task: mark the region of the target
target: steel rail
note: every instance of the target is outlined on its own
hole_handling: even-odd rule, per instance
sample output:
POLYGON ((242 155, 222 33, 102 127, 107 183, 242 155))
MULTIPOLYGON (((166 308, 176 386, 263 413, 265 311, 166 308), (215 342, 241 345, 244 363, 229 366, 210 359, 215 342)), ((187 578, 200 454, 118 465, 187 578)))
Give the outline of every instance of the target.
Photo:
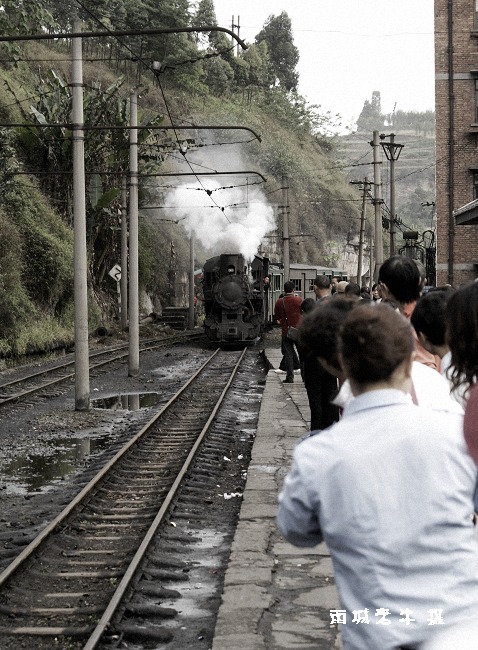
POLYGON ((173 484, 164 500, 162 505, 133 558, 97 626, 84 646, 82 650, 94 650, 106 630, 109 626, 114 615, 121 602, 124 595, 136 573, 138 568, 167 512, 185 476, 193 461, 197 451, 212 423, 226 395, 247 351, 246 347, 241 354, 218 400, 207 421, 198 436, 173 484))
MULTIPOLYGON (((39 386, 24 390, 16 394, 4 397, 0 397, 0 408, 5 405, 18 400, 29 395, 39 392, 45 389, 73 378, 76 374, 73 372, 45 383, 39 386)), ((22 378, 19 378, 0 385, 0 392, 22 383, 25 383, 37 377, 54 373, 66 368, 75 364, 75 359, 57 365, 51 368, 36 371, 22 378)), ((163 347, 170 343, 180 340, 185 337, 172 337, 174 338, 158 340, 157 343, 140 348, 139 352, 145 352, 159 347, 163 347)), ((128 352, 125 352, 91 365, 90 371, 122 359, 128 356, 128 352)), ((122 349, 128 349, 128 344, 121 346, 117 346, 110 349, 97 352, 90 354, 90 359, 101 356, 107 355, 122 349)))
POLYGON ((150 420, 147 424, 140 429, 114 456, 100 471, 76 496, 39 534, 4 570, 0 575, 0 587, 6 582, 33 553, 91 492, 101 479, 103 479, 110 470, 126 453, 129 449, 135 445, 138 441, 151 427, 175 402, 194 381, 198 376, 209 364, 219 352, 218 348, 186 382, 150 420))

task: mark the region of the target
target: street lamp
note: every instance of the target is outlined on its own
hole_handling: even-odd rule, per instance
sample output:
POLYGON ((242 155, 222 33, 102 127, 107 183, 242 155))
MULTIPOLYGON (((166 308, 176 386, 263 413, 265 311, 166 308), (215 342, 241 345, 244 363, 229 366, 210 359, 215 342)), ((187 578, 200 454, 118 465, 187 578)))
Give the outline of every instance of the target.
POLYGON ((395 210, 395 161, 397 161, 404 146, 405 145, 394 143, 395 134, 387 135, 381 133, 380 138, 382 140, 381 145, 390 163, 390 210, 391 214, 390 225, 390 254, 392 257, 395 253, 395 219, 396 215, 395 210), (389 142, 384 142, 384 138, 389 138, 389 142))

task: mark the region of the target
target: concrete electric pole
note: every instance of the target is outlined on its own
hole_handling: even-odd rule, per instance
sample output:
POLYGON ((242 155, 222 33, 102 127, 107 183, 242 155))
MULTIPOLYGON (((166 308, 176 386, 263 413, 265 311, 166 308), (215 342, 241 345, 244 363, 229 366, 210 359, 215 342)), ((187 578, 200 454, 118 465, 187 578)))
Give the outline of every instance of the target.
POLYGON ((382 196, 381 171, 381 165, 379 132, 374 130, 372 143, 370 143, 373 148, 374 182, 374 194, 373 203, 375 211, 375 267, 373 275, 373 280, 377 283, 379 270, 383 262, 383 248, 382 225, 382 217, 381 210, 383 201, 382 196))
POLYGON ((404 145, 398 144, 394 142, 395 134, 387 135, 381 133, 380 138, 382 140, 381 145, 390 163, 390 211, 391 215, 390 222, 390 256, 395 255, 396 251, 395 224, 396 213, 395 202, 395 161, 397 161, 404 145), (384 142, 384 138, 389 138, 389 142, 384 142))

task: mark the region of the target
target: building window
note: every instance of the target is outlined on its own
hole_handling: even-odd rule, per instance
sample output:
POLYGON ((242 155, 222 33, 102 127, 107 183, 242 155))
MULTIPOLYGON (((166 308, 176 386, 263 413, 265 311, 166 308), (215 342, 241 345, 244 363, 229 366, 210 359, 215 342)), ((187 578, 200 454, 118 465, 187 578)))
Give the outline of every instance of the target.
POLYGON ((478 199, 478 170, 474 171, 473 172, 473 200, 474 200, 478 199))
POLYGON ((475 106, 475 113, 474 122, 478 124, 478 77, 474 77, 474 86, 475 106))
POLYGON ((294 290, 297 292, 301 293, 302 291, 302 280, 300 279, 292 279, 292 281, 294 285, 294 290))

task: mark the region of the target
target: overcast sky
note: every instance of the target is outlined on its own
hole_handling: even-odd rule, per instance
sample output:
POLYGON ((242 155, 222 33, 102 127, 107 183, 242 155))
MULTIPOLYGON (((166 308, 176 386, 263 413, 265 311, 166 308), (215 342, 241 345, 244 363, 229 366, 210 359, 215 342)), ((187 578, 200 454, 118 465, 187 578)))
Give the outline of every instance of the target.
POLYGON ((239 17, 241 38, 251 43, 271 14, 276 16, 285 11, 291 18, 294 42, 299 51, 299 92, 312 104, 319 104, 323 110, 341 114, 344 125, 348 125, 359 117, 365 100, 371 100, 373 90, 381 92, 382 113, 391 113, 396 103, 397 110, 434 110, 434 17, 433 0, 296 0, 215 0, 216 14, 219 26, 231 28, 232 16, 239 17))

